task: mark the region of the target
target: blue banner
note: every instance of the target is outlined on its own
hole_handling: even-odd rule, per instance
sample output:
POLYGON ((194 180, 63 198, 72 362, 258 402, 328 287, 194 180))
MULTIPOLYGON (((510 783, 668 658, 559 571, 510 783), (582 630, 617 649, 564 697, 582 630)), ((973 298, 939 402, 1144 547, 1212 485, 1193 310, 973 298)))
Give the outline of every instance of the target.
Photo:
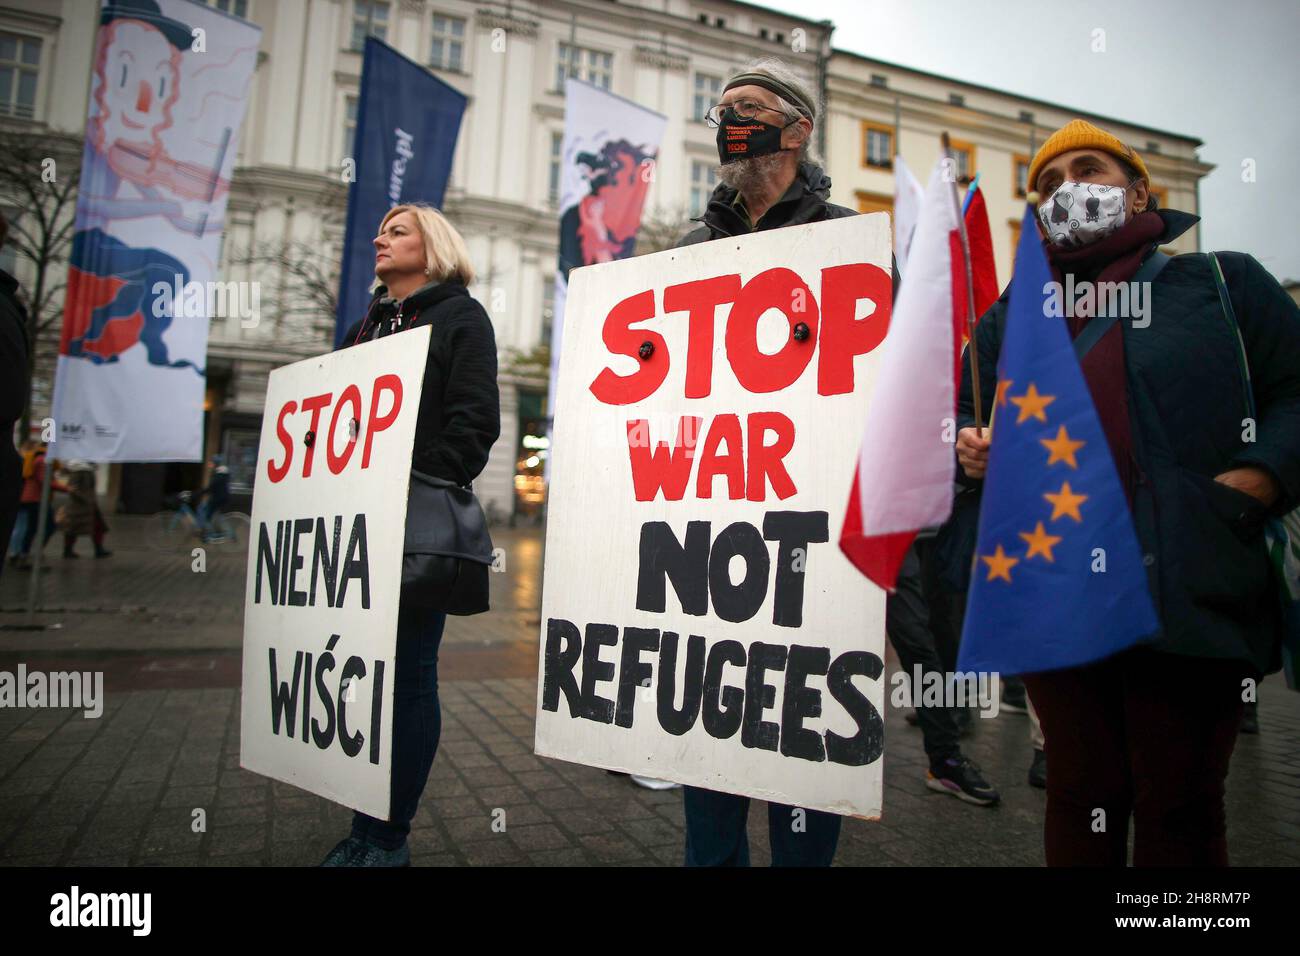
POLYGON ((450 173, 457 137, 468 98, 379 40, 368 36, 365 43, 360 101, 351 156, 355 163, 355 179, 350 186, 334 345, 338 347, 347 328, 363 317, 371 295, 369 290, 374 278, 374 249, 371 242, 385 213, 396 204, 419 202, 441 207, 450 173))

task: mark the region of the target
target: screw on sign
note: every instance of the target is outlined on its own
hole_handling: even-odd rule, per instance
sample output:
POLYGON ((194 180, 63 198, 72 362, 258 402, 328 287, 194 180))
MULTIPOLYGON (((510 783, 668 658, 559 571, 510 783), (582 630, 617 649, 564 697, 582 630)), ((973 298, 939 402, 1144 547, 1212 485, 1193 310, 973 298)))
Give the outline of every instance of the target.
POLYGON ((359 443, 362 447, 359 468, 369 468, 375 436, 396 421, 402 402, 402 383, 398 375, 382 374, 375 378, 370 389, 368 406, 364 407, 362 392, 356 383, 347 385, 337 396, 331 392, 305 397, 301 401, 289 400, 282 405, 276 417, 276 435, 283 453, 283 460, 267 460, 267 475, 271 482, 278 483, 288 476, 295 457, 294 443, 287 426, 291 416, 307 418, 307 428, 303 436, 301 478, 311 478, 323 413, 332 407, 328 427, 324 433, 326 464, 330 473, 338 476, 347 468, 359 443), (341 427, 345 440, 340 451, 336 439, 341 427))

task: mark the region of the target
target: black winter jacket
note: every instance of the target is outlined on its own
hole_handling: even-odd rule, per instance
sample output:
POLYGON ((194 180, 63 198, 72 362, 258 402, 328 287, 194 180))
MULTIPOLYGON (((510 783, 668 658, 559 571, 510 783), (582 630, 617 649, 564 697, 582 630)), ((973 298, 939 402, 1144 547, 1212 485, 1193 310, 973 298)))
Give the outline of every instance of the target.
MULTIPOLYGON (((1121 319, 1135 459, 1140 475, 1133 505, 1134 522, 1162 630, 1153 649, 1190 656, 1246 661, 1262 674, 1279 668, 1280 613, 1262 534, 1268 509, 1256 499, 1213 480, 1216 475, 1236 467, 1257 466, 1271 473, 1282 493, 1272 512, 1279 515, 1300 506, 1300 308, 1256 259, 1242 253, 1218 253, 1245 346, 1258 414, 1254 442, 1243 440, 1247 415, 1233 334, 1222 311, 1208 256, 1193 254, 1175 256, 1152 283, 1148 326, 1121 319)), ((995 394, 997 362, 1005 326, 1007 292, 982 317, 976 333, 982 400, 995 394)), ((1167 228, 1157 242, 1168 243, 1191 227, 1199 217, 1172 210, 1159 210, 1167 228)), ((963 359, 958 427, 974 425, 968 357, 963 359)))
MULTIPOLYGON (((432 329, 413 446, 412 467, 419 471, 468 486, 487 464, 490 449, 501 433, 496 348, 493 329, 488 314, 461 283, 430 283, 408 296, 400 305, 401 323, 396 332, 427 325, 432 329)), ((352 325, 339 347, 343 348, 392 333, 390 321, 399 311, 382 286, 376 293, 364 319, 352 325)))
MULTIPOLYGON (((803 161, 799 165, 796 177, 779 201, 764 213, 752 231, 756 231, 841 218, 859 214, 854 210, 830 203, 828 198, 832 182, 820 166, 803 161)), ((716 239, 747 234, 751 231, 732 205, 737 195, 737 190, 721 182, 715 189, 703 216, 692 220, 703 224, 682 238, 676 245, 680 247, 716 239)))

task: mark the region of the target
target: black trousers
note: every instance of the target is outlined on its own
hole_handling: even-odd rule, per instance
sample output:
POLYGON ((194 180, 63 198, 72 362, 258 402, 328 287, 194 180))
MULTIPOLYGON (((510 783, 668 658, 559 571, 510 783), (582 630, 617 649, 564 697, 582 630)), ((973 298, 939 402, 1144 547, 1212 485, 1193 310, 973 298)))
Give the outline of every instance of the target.
POLYGON ((966 595, 944 587, 938 577, 934 538, 918 538, 905 557, 894 593, 887 598, 886 609, 887 635, 911 683, 915 707, 926 753, 933 766, 959 753, 959 707, 921 706, 920 688, 913 679, 918 665, 923 673, 939 672, 947 678, 956 668, 966 595))

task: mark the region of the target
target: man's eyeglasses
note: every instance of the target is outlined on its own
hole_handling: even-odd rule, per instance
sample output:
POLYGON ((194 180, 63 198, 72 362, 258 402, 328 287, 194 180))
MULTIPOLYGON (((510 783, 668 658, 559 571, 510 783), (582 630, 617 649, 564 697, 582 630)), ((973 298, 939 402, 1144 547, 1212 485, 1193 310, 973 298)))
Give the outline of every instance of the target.
POLYGON ((727 109, 732 109, 740 119, 754 119, 760 110, 764 110, 785 115, 781 110, 766 106, 754 100, 744 99, 727 104, 721 104, 713 106, 705 115, 707 126, 716 128, 720 125, 722 116, 727 109))

